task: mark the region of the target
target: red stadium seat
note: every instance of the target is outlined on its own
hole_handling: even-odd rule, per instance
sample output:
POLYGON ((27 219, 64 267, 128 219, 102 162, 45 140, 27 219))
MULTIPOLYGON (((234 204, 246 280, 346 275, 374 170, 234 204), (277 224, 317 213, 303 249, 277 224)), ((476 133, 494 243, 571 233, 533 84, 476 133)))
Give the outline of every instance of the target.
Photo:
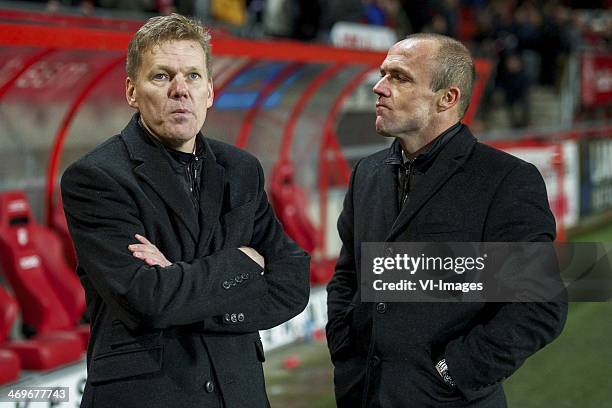
POLYGON ((294 169, 292 163, 284 161, 277 164, 273 169, 271 178, 270 199, 275 212, 285 231, 298 245, 313 256, 310 269, 310 277, 311 283, 326 283, 332 276, 336 259, 318 259, 315 253, 318 230, 311 221, 306 210, 307 197, 304 191, 294 183, 294 169))
POLYGON ((3 347, 7 348, 17 354, 21 362, 22 368, 32 370, 48 370, 79 361, 83 352, 81 338, 74 333, 66 332, 54 332, 35 336, 27 340, 7 342, 3 347))
POLYGON ((311 276, 311 280, 313 283, 324 284, 329 282, 334 272, 337 259, 333 258, 334 259, 326 259, 316 260, 311 263, 311 268, 310 272, 311 276))
POLYGON ((57 233, 61 241, 65 258, 70 266, 71 270, 76 270, 77 265, 76 252, 69 232, 61 198, 61 194, 59 199, 54 207, 53 206, 52 214, 49 225, 53 231, 57 233))
POLYGON ((0 285, 0 385, 8 383, 18 379, 21 365, 18 355, 14 351, 1 347, 7 338, 16 315, 17 315, 18 307, 16 303, 0 285))
POLYGON ((43 226, 31 223, 31 239, 33 240, 34 246, 41 259, 45 273, 51 285, 58 296, 64 307, 72 324, 77 324, 81 319, 85 310, 86 304, 84 291, 76 274, 72 268, 68 265, 64 257, 63 247, 59 237, 51 230, 43 226))
POLYGON ((310 253, 314 251, 316 245, 315 242, 317 231, 307 215, 305 205, 307 202, 305 193, 294 182, 294 169, 292 164, 288 162, 282 162, 274 167, 271 178, 270 198, 276 214, 288 235, 301 247, 306 251, 310 253))
POLYGON ((68 332, 52 332, 35 336, 27 340, 21 340, 11 341, 7 340, 9 331, 18 314, 18 306, 14 299, 10 296, 4 288, 0 286, 0 384, 12 381, 18 377, 20 368, 32 370, 46 370, 80 360, 82 353, 82 342, 78 335, 68 332))
POLYGON ((21 365, 20 360, 16 353, 12 350, 4 349, 0 345, 0 385, 15 381, 19 376, 21 365))
POLYGON ((0 286, 0 344, 4 342, 8 337, 12 326, 17 316, 19 310, 16 302, 9 294, 4 287, 0 286))
POLYGON ((37 229, 33 225, 29 204, 23 192, 12 191, 0 193, 0 262, 22 308, 23 323, 32 328, 38 333, 43 334, 72 328, 76 323, 71 316, 84 307, 80 288, 76 297, 67 300, 62 297, 74 297, 75 283, 65 283, 77 278, 71 271, 64 269, 55 269, 57 265, 50 261, 48 256, 49 248, 46 243, 42 243, 45 248, 41 251, 37 248, 35 236, 37 229), (45 258, 50 268, 50 272, 45 271, 45 258), (71 315, 63 304, 70 304, 71 315))
MULTIPOLYGON (((68 315, 72 326, 78 324, 81 320, 86 307, 85 293, 74 270, 65 261, 63 247, 59 237, 52 230, 40 225, 32 224, 32 237, 34 244, 41 259, 45 273, 68 315)), ((88 344, 90 329, 88 324, 84 324, 73 328, 82 340, 83 349, 86 349, 88 344)))

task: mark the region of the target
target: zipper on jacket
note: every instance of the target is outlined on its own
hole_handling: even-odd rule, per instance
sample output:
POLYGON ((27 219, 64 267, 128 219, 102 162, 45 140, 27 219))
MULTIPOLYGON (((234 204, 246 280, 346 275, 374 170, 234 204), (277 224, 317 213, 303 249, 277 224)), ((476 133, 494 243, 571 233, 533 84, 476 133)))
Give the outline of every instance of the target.
POLYGON ((414 171, 414 165, 413 161, 407 161, 407 168, 406 164, 402 164, 401 168, 404 174, 402 186, 402 195, 400 203, 400 208, 402 208, 406 202, 410 191, 411 183, 411 179, 413 175, 414 171))
POLYGON ((199 209, 199 190, 198 169, 196 163, 199 159, 196 155, 186 164, 185 168, 186 174, 192 201, 193 204, 196 211, 199 209))

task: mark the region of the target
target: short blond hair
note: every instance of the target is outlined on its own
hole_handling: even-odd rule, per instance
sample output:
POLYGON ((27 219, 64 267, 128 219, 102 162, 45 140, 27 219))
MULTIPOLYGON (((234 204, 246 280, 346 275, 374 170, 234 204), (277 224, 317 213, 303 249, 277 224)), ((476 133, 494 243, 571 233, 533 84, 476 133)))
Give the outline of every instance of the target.
POLYGON ((140 67, 144 53, 156 46, 168 41, 187 40, 192 40, 198 42, 201 46, 205 55, 205 61, 208 79, 212 78, 212 65, 210 53, 210 41, 211 37, 207 29, 204 28, 200 22, 175 13, 165 16, 158 16, 150 18, 136 33, 131 40, 128 47, 126 66, 127 75, 132 79, 136 79, 137 73, 140 67))
POLYGON ((435 41, 439 46, 436 54, 431 56, 432 65, 432 76, 431 89, 435 92, 441 89, 456 85, 461 91, 461 97, 458 106, 458 112, 460 117, 464 116, 469 106, 476 77, 475 66, 473 59, 468 49, 460 42, 452 38, 440 34, 430 33, 417 33, 406 37, 407 40, 428 40, 435 41))

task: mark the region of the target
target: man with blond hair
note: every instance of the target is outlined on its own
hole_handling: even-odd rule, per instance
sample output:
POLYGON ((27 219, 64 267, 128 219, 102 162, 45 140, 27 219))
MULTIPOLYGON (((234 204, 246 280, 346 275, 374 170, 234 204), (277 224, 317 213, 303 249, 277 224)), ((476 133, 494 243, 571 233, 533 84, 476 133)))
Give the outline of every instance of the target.
MULTIPOLYGON (((377 97, 375 126, 379 134, 395 139, 389 148, 367 157, 356 163, 337 227, 343 244, 333 277, 328 286, 328 323, 326 328, 329 349, 335 366, 334 377, 337 405, 341 408, 458 407, 500 408, 507 406, 501 382, 516 371, 528 357, 559 335, 568 310, 565 302, 518 303, 400 302, 362 302, 362 244, 370 242, 522 242, 555 240, 555 221, 550 210, 542 177, 533 165, 478 142, 461 120, 468 107, 475 75, 474 64, 468 50, 458 41, 441 35, 416 33, 392 46, 380 67, 380 78, 373 89, 377 97)), ((392 255, 391 244, 386 251, 392 255)))
POLYGON ((126 100, 137 112, 123 130, 70 166, 62 176, 62 193, 65 212, 78 257, 78 273, 85 289, 91 322, 91 336, 87 356, 88 375, 81 407, 199 407, 269 407, 263 376, 264 353, 258 330, 271 328, 298 314, 307 305, 309 290, 309 256, 284 234, 265 195, 263 170, 257 159, 244 151, 203 136, 201 130, 214 97, 211 68, 209 34, 194 20, 176 14, 152 18, 138 30, 129 45, 127 60, 126 100))

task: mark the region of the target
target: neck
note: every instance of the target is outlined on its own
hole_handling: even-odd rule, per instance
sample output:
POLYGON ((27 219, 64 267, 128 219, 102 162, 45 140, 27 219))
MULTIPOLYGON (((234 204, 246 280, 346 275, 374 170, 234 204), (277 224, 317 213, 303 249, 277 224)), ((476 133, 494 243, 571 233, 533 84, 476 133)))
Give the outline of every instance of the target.
POLYGON ((398 136, 401 145, 406 155, 411 156, 415 155, 422 149, 429 144, 441 134, 459 121, 458 119, 453 119, 455 120, 441 121, 435 124, 433 120, 430 127, 398 136))

